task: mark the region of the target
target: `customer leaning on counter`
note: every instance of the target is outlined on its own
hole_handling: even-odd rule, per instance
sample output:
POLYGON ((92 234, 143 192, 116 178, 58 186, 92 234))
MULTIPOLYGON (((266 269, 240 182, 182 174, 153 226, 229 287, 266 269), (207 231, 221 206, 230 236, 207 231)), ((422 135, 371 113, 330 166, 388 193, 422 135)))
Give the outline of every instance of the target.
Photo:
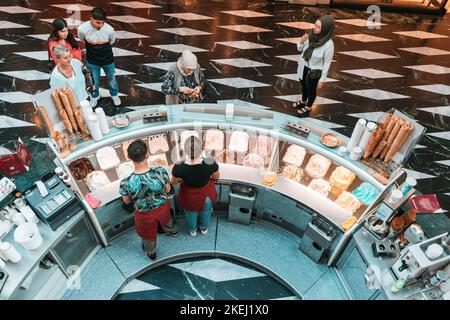
POLYGON ((136 230, 138 234, 142 239, 142 248, 152 260, 156 259, 156 246, 158 225, 160 225, 165 233, 172 236, 177 236, 178 232, 172 220, 168 198, 168 193, 171 190, 170 179, 166 170, 161 167, 150 168, 147 162, 148 147, 142 140, 136 140, 129 145, 127 149, 128 156, 134 163, 135 169, 133 174, 121 181, 119 192, 122 196, 123 201, 127 204, 133 203, 135 211, 135 220, 136 230))
POLYGON ((213 203, 217 201, 217 194, 213 180, 217 180, 220 178, 219 167, 215 160, 211 158, 202 159, 202 142, 199 138, 192 136, 185 141, 184 148, 185 160, 174 165, 172 172, 172 184, 181 183, 179 194, 179 202, 185 213, 187 226, 191 236, 196 236, 198 227, 203 235, 207 233, 211 217, 213 203))

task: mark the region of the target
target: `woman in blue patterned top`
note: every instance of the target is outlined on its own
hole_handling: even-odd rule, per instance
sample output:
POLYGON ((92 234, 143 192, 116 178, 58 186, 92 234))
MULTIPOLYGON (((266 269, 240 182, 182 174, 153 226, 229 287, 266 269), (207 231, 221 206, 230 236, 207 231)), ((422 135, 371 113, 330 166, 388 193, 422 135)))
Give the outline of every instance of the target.
POLYGON ((168 72, 163 77, 162 91, 166 96, 166 104, 191 103, 201 102, 205 83, 204 75, 199 64, 198 63, 197 58, 192 52, 185 50, 179 58, 176 63, 174 63, 168 68, 168 72))
POLYGON ((156 251, 157 233, 158 225, 161 225, 165 233, 172 236, 176 236, 178 232, 172 221, 168 197, 168 193, 171 189, 169 176, 166 170, 162 167, 150 168, 147 162, 147 146, 142 140, 136 140, 128 146, 127 152, 129 157, 134 163, 135 169, 133 174, 121 181, 119 192, 122 196, 123 201, 128 204, 133 203, 135 210, 135 220, 136 230, 138 234, 142 239, 143 245, 143 249, 152 260, 156 259, 156 251))

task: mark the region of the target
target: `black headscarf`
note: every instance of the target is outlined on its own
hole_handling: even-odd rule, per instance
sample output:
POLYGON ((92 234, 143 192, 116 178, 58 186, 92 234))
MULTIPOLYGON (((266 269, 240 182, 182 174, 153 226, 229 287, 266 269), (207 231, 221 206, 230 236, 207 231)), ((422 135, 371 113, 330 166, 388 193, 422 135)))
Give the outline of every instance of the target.
POLYGON ((334 19, 329 15, 324 15, 317 20, 321 21, 321 33, 318 35, 314 33, 314 29, 309 30, 309 45, 307 49, 303 52, 303 57, 307 62, 310 59, 315 48, 319 48, 332 38, 335 25, 334 19))

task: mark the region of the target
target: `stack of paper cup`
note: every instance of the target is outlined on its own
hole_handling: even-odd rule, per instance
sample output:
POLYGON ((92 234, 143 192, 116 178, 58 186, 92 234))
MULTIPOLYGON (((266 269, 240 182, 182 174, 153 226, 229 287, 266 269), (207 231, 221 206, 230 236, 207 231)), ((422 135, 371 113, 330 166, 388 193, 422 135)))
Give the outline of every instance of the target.
POLYGON ((109 133, 109 128, 106 116, 104 111, 103 108, 99 107, 100 108, 96 108, 95 112, 97 116, 102 133, 105 134, 109 133))
POLYGON ((358 146, 364 154, 365 149, 366 148, 371 136, 373 131, 376 130, 377 126, 375 123, 371 122, 369 122, 366 126, 363 134, 358 145, 358 146))
POLYGON ((88 118, 93 112, 92 108, 90 105, 89 101, 85 100, 84 100, 80 102, 80 107, 83 117, 87 123, 88 118))
POLYGON ((39 218, 37 216, 30 206, 26 205, 27 206, 22 207, 19 209, 27 221, 32 223, 36 223, 36 224, 40 222, 39 218))
POLYGON ((90 132, 92 137, 93 137, 94 141, 100 141, 103 137, 99 122, 97 116, 94 114, 93 114, 89 116, 88 120, 90 132))
POLYGON ((356 124, 349 142, 347 146, 347 151, 350 152, 357 146, 360 140, 365 128, 367 121, 363 119, 359 119, 357 123, 356 124))

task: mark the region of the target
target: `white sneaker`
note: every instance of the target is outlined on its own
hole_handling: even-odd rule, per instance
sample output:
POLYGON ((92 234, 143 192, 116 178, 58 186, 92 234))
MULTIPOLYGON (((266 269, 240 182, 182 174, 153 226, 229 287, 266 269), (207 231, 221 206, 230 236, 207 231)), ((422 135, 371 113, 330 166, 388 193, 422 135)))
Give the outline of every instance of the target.
POLYGON ((121 104, 121 98, 120 100, 119 96, 111 96, 111 97, 113 101, 115 106, 120 106, 121 104))
POLYGON ((195 237, 197 234, 197 232, 195 231, 189 231, 189 232, 192 237, 195 237))
POLYGON ((100 98, 100 96, 99 96, 96 98, 95 98, 91 96, 90 99, 90 105, 93 109, 97 104, 97 103, 100 98))
POLYGON ((200 228, 201 233, 202 235, 206 235, 208 231, 208 228, 204 229, 200 228))

